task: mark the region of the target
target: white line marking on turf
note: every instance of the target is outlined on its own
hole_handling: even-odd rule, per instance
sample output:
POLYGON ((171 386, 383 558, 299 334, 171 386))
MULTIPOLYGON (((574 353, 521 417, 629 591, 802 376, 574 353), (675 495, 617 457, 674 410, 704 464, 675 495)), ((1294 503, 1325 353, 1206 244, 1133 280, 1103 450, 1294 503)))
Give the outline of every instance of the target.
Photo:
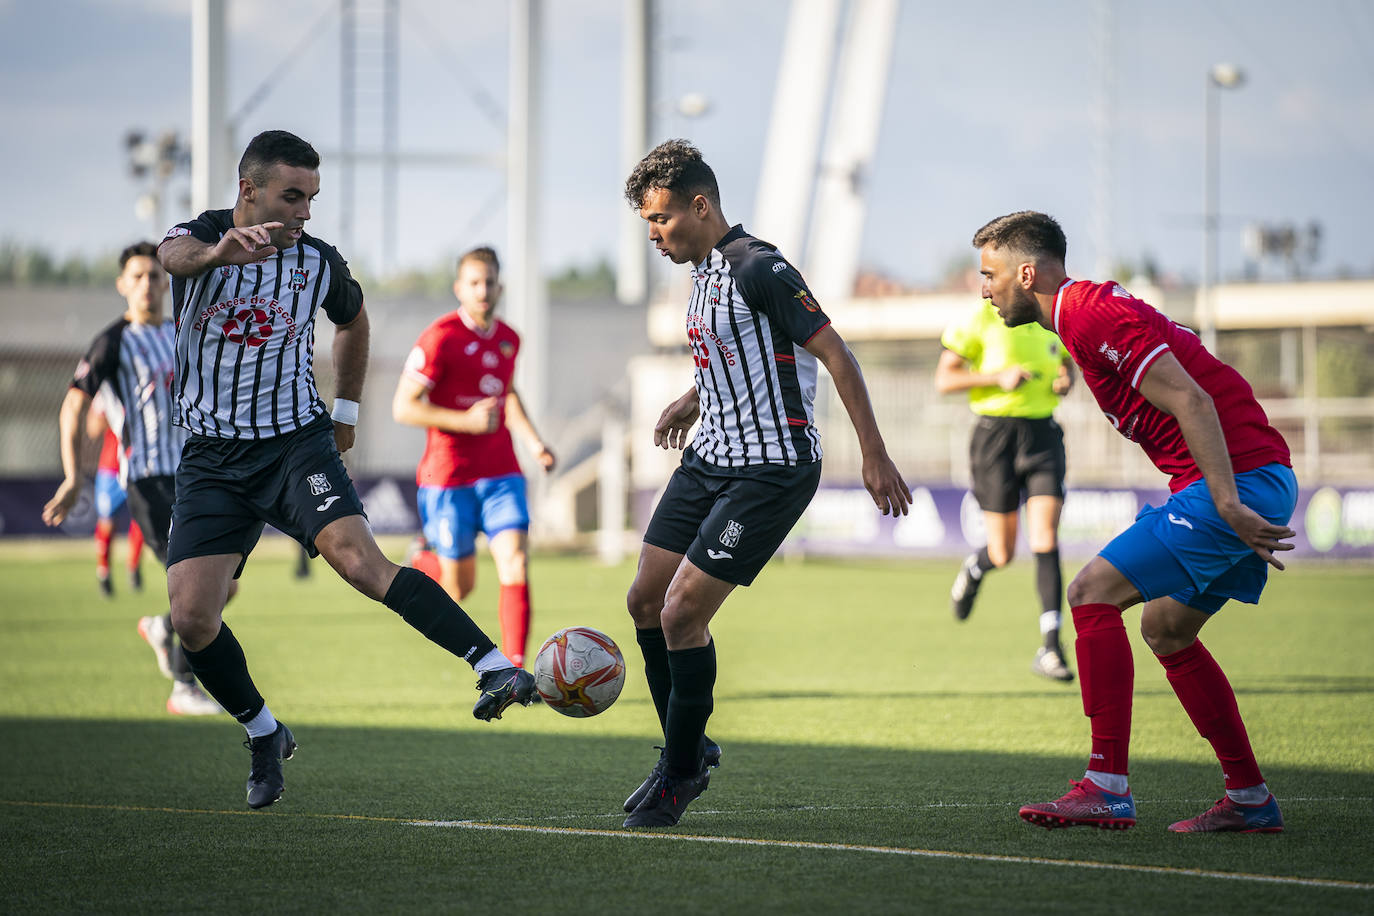
POLYGON ((459 820, 455 821, 410 821, 411 826, 458 829, 599 837, 611 837, 809 850, 858 852, 926 858, 958 859, 983 862, 1042 865, 1163 875, 1174 875, 1264 883, 1363 890, 1374 890, 1374 884, 1341 880, 1216 871, 1174 867, 1057 859, 899 847, 686 834, 657 833, 589 828, 552 827, 459 820))
POLYGON ((937 858, 999 863, 1040 865, 1173 876, 1184 876, 1263 883, 1372 891, 1374 884, 1337 879, 1308 878, 1144 865, 1056 859, 901 847, 685 834, 657 833, 624 830, 505 824, 467 820, 441 821, 339 813, 203 809, 66 802, 50 802, 0 799, 0 804, 17 807, 120 811, 134 813, 158 813, 343 820, 425 827, 578 836, 624 838, 807 850, 857 852, 924 858, 937 858))

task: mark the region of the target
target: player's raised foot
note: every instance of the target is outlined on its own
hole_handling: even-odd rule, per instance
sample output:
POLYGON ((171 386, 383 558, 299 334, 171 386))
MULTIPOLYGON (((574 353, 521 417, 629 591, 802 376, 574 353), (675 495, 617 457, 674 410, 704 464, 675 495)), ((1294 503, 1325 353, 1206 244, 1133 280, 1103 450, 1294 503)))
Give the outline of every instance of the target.
MULTIPOLYGON (((660 752, 659 758, 648 777, 644 781, 624 802, 623 809, 627 814, 633 812, 644 799, 656 786, 666 768, 666 759, 663 747, 655 746, 660 752)), ((708 768, 720 767, 721 755, 721 747, 708 737, 704 737, 703 765, 708 768)))
POLYGON ((1061 653, 1056 649, 1041 647, 1036 653, 1031 668, 1033 673, 1047 678, 1064 682, 1070 682, 1074 680, 1074 674, 1069 670, 1061 653))
POLYGON ((710 777, 710 767, 703 764, 698 773, 685 777, 675 776, 665 768, 663 773, 653 788, 641 801, 624 821, 624 827, 664 827, 676 825, 689 804, 708 789, 710 777))
POLYGON ((175 679, 170 662, 170 655, 173 633, 167 622, 166 615, 141 617, 138 622, 138 633, 155 652, 158 667, 164 677, 175 679))
POLYGON ((1213 807, 1199 815, 1170 825, 1167 830, 1181 833, 1212 832, 1277 833, 1283 831, 1283 819, 1275 798, 1271 793, 1263 804, 1247 805, 1236 802, 1228 797, 1223 797, 1213 807))
POLYGON ((143 589, 143 580, 141 572, 141 567, 134 567, 129 570, 129 582, 132 590, 141 592, 143 589))
POLYGON ((114 592, 112 581, 108 573, 97 574, 97 579, 98 587, 102 595, 107 598, 113 598, 114 592))
POLYGON ((270 735, 245 740, 244 745, 251 751, 251 767, 247 785, 247 803, 250 808, 259 809, 270 805, 279 799, 285 789, 282 771, 282 762, 292 757, 297 745, 290 730, 279 721, 276 730, 270 735))
POLYGON ((952 612, 956 620, 962 621, 967 619, 971 613, 975 599, 982 580, 973 576, 971 569, 976 569, 976 565, 971 565, 967 559, 961 566, 951 589, 950 595, 952 612))
POLYGON ((1071 781, 1072 790, 1055 801, 1024 806, 1019 809, 1019 816, 1030 823, 1050 829, 1083 826, 1124 830, 1136 824, 1134 800, 1130 792, 1120 795, 1107 792, 1086 777, 1081 781, 1071 781))
POLYGON ((176 681, 166 704, 167 711, 172 714, 193 716, 216 715, 223 712, 222 707, 202 690, 197 683, 176 681))
POLYGON ((510 667, 486 672, 480 675, 477 685, 480 695, 473 709, 473 716, 479 720, 488 721, 501 718, 501 713, 514 702, 527 706, 533 702, 536 693, 534 676, 519 667, 510 667))

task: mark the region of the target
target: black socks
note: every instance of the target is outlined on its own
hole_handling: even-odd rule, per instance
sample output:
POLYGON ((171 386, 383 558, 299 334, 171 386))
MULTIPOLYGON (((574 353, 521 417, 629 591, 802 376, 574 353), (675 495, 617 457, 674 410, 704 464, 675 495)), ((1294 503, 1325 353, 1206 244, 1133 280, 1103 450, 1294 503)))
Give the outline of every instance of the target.
POLYGON ((227 625, 222 623, 220 631, 211 643, 198 652, 183 648, 184 655, 192 671, 209 694, 240 723, 247 723, 263 709, 265 702, 252 681, 241 646, 227 625))
POLYGON ((717 670, 713 640, 703 647, 666 651, 671 677, 671 692, 668 700, 665 727, 667 765, 670 773, 677 776, 695 775, 701 765, 701 748, 706 725, 713 709, 713 691, 717 670))
POLYGON ((410 625, 432 641, 452 654, 474 665, 496 646, 461 608, 449 596, 439 584, 420 571, 410 567, 401 567, 383 599, 383 604, 397 613, 410 625))

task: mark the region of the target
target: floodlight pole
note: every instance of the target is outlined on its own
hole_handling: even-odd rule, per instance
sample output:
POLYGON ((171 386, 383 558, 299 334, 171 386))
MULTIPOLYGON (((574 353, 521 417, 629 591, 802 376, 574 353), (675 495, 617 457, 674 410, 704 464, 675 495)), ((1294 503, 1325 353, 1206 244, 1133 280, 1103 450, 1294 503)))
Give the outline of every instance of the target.
POLYGON ((1212 67, 1207 74, 1205 104, 1204 230, 1204 252, 1197 307, 1199 331, 1203 344, 1209 351, 1216 352, 1216 314, 1214 298, 1214 288, 1217 282, 1218 259, 1219 191, 1219 89, 1236 89, 1244 84, 1245 74, 1240 68, 1229 64, 1219 64, 1212 67))

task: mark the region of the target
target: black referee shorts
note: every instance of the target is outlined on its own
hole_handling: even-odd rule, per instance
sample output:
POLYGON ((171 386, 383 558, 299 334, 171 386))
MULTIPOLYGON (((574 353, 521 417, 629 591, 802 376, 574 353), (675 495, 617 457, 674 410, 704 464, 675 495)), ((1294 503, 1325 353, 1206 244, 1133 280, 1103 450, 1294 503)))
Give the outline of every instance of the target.
POLYGON ((129 481, 126 491, 130 514, 143 533, 145 543, 162 563, 166 564, 168 556, 168 538, 175 498, 175 478, 170 475, 157 475, 129 481))
POLYGON ((973 493, 983 511, 1010 514, 1018 509, 1024 492, 1026 496, 1053 496, 1063 500, 1066 460, 1062 430, 1052 417, 1030 418, 981 416, 975 425, 970 444, 970 464, 973 493))
MULTIPOLYGON (((351 515, 365 515, 362 504, 342 462, 333 437, 333 424, 327 414, 291 433, 263 440, 234 440, 192 435, 185 445, 176 477, 176 499, 172 519, 167 565, 193 557, 235 553, 249 555, 267 523, 300 542, 312 557, 319 555, 313 540, 329 522, 351 515)), ((241 562, 235 577, 243 571, 241 562)))
POLYGON ((821 461, 795 466, 766 464, 739 468, 721 468, 704 461, 691 448, 685 449, 681 465, 673 474, 644 533, 645 543, 688 557, 694 565, 718 579, 738 585, 749 586, 776 551, 809 504, 817 488, 821 472, 821 461))

